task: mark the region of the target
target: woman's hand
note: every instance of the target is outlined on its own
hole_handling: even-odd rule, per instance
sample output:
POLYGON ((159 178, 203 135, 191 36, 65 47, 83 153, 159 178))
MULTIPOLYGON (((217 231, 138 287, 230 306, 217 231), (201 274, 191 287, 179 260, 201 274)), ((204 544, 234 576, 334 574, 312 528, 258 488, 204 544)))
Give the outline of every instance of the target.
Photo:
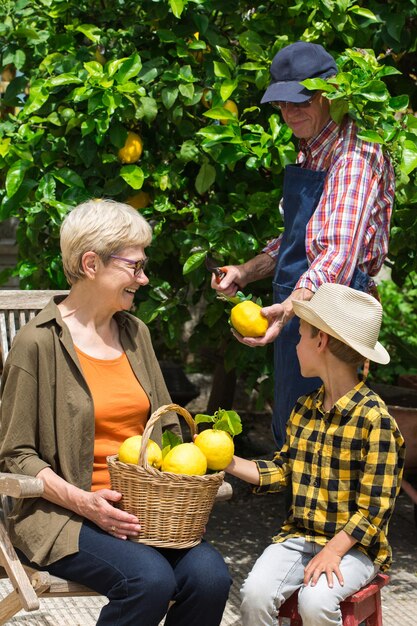
POLYGON ((141 528, 137 517, 114 507, 112 503, 118 502, 122 496, 119 492, 108 489, 103 489, 95 492, 84 492, 83 502, 79 508, 82 515, 104 530, 116 537, 122 539, 126 539, 130 536, 137 536, 141 528))
POLYGON ((50 467, 44 467, 37 475, 44 483, 43 497, 47 500, 66 508, 91 521, 105 531, 118 538, 125 539, 129 536, 137 536, 140 531, 140 524, 138 518, 113 506, 113 503, 119 502, 122 496, 119 492, 108 489, 104 489, 93 492, 85 491, 69 483, 58 475, 50 467))

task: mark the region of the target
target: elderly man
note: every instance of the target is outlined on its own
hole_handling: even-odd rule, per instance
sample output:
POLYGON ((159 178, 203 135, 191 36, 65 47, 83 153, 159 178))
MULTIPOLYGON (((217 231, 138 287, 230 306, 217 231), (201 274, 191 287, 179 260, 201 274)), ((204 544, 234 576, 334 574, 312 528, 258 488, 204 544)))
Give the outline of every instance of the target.
POLYGON ((300 141, 297 163, 286 167, 281 205, 284 221, 284 233, 267 244, 262 253, 243 264, 225 266, 226 273, 220 283, 212 279, 212 287, 228 295, 233 295, 247 284, 268 276, 273 276, 274 304, 261 310, 270 323, 263 338, 236 337, 245 344, 254 348, 275 341, 274 354, 275 396, 272 429, 278 449, 284 444, 286 422, 298 397, 318 387, 321 381, 315 378, 304 379, 300 373, 295 348, 299 338, 299 323, 294 317, 292 302, 296 300, 309 300, 322 283, 339 283, 370 293, 374 286, 372 279, 379 271, 387 254, 390 219, 394 196, 394 173, 391 163, 378 144, 366 142, 358 138, 358 127, 347 115, 339 126, 331 117, 329 102, 320 91, 308 91, 300 82, 308 78, 328 78, 338 73, 334 58, 320 45, 299 41, 280 50, 274 58, 271 67, 271 82, 261 101, 279 109, 285 122, 300 141))

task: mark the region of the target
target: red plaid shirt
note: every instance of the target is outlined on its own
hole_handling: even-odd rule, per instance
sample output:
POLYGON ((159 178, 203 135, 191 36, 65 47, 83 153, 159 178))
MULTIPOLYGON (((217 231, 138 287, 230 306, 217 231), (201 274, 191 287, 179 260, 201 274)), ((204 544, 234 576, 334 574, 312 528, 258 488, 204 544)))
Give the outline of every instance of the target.
MULTIPOLYGON (((332 119, 317 136, 310 141, 300 140, 300 151, 297 161, 304 167, 314 170, 328 170, 323 192, 317 207, 307 226, 305 241, 309 268, 299 279, 295 288, 307 288, 315 292, 322 283, 330 282, 349 285, 356 267, 372 277, 378 273, 388 252, 389 227, 395 191, 395 177, 391 163, 378 144, 366 142, 357 137, 358 128, 350 118, 340 132, 337 124, 332 119)), ((278 255, 282 234, 270 241, 263 251, 273 257, 278 255)))

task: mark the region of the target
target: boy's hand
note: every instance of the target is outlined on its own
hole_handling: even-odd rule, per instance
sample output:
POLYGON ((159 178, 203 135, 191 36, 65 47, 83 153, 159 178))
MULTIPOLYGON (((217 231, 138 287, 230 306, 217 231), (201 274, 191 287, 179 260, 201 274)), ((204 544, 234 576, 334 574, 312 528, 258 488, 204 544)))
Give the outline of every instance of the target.
POLYGON ((327 545, 313 558, 305 568, 304 581, 303 581, 306 586, 310 583, 313 587, 317 582, 321 574, 326 574, 328 585, 331 589, 333 586, 333 576, 335 574, 341 586, 344 586, 344 580, 339 567, 341 562, 341 557, 327 545))

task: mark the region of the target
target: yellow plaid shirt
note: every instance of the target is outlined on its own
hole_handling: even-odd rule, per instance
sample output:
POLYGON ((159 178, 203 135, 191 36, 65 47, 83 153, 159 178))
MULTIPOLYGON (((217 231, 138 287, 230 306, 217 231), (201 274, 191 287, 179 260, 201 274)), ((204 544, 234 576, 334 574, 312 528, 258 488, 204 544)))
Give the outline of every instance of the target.
POLYGON ((391 551, 387 538, 388 525, 400 487, 404 464, 405 450, 404 441, 395 421, 389 414, 383 401, 361 381, 326 413, 323 408, 324 387, 299 399, 288 422, 286 442, 280 452, 276 453, 272 461, 261 460, 256 461, 260 474, 260 486, 254 489, 255 493, 280 491, 288 484, 292 483, 293 495, 291 511, 274 541, 279 542, 291 537, 302 536, 323 546, 342 529, 358 541, 357 547, 367 554, 382 570, 386 570, 391 562, 391 551))

